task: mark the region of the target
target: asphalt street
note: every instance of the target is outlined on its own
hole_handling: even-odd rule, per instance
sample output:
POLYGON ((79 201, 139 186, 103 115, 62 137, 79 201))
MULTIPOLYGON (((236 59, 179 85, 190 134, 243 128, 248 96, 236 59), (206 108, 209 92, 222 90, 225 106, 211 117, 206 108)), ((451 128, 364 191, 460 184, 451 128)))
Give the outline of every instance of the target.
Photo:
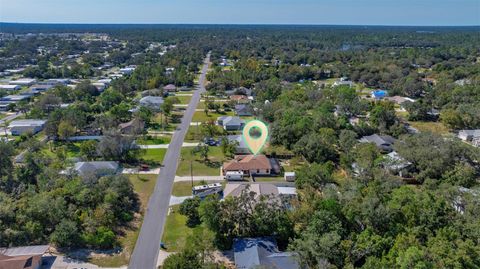
POLYGON ((157 260, 160 248, 160 244, 169 207, 170 199, 181 149, 187 131, 201 97, 201 93, 205 92, 204 83, 210 60, 210 52, 206 57, 199 81, 198 89, 194 93, 188 107, 185 112, 181 123, 173 136, 164 159, 163 166, 157 180, 154 192, 150 198, 141 229, 129 265, 129 269, 149 269, 156 268, 157 260))

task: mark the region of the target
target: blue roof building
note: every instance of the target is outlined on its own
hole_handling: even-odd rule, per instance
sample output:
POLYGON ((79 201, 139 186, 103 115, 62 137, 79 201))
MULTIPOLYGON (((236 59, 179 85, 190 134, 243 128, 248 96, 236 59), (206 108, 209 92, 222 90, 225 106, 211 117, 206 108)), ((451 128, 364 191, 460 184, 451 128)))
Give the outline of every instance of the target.
POLYGON ((371 92, 371 94, 372 98, 376 98, 374 99, 380 100, 386 97, 387 96, 387 92, 384 90, 375 90, 371 92))
POLYGON ((278 269, 298 269, 300 268, 299 264, 295 258, 295 254, 290 252, 280 252, 274 239, 269 237, 263 237, 261 238, 240 238, 234 239, 233 249, 236 268, 241 269, 267 268, 278 269))

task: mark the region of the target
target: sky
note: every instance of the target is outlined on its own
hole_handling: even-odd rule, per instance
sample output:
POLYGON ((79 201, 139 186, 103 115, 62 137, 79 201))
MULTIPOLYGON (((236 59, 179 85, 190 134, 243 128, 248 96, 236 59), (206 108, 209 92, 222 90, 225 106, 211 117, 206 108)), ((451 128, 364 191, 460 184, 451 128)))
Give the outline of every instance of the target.
POLYGON ((309 24, 344 25, 449 25, 455 26, 462 25, 480 25, 480 0, 168 0, 12 0, 0 0, 0 22, 44 23, 144 23, 193 24, 197 23, 214 24, 309 24))

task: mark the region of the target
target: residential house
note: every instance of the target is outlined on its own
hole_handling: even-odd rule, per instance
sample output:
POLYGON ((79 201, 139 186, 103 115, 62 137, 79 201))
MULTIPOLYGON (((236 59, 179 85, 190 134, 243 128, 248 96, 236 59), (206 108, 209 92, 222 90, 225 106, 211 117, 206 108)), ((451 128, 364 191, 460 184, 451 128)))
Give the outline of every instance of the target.
POLYGON ((113 175, 119 172, 119 166, 118 162, 110 161, 93 161, 89 162, 76 162, 72 170, 82 177, 87 177, 94 176, 99 177, 109 175, 113 175))
POLYGON ((19 85, 0 85, 0 90, 13 91, 17 91, 21 89, 21 86, 19 85))
POLYGON ((10 248, 6 248, 0 249, 0 269, 40 269, 42 266, 42 257, 47 251, 49 247, 48 245, 37 245, 35 246, 16 247, 10 248))
POLYGON ((93 86, 100 92, 104 91, 108 86, 104 83, 100 82, 95 82, 90 84, 93 86))
POLYGON ((222 171, 224 175, 228 172, 243 172, 244 176, 268 176, 274 174, 278 174, 280 171, 280 167, 277 160, 272 158, 269 158, 264 155, 237 155, 234 159, 230 161, 223 164, 222 171))
POLYGON ((461 140, 468 142, 471 142, 473 146, 480 147, 480 129, 476 129, 474 130, 463 130, 459 131, 458 136, 461 140))
POLYGON ((227 138, 230 143, 236 143, 236 145, 235 154, 239 155, 243 154, 243 155, 251 153, 242 135, 231 135, 227 136, 227 138))
POLYGON ((278 269, 300 269, 300 266, 298 262, 295 258, 296 254, 291 252, 279 252, 275 239, 268 237, 264 237, 262 238, 238 238, 234 239, 233 246, 235 265, 237 269, 273 268, 278 269))
POLYGON ((334 82, 332 86, 334 87, 343 86, 347 86, 351 88, 354 87, 354 83, 352 81, 348 80, 338 80, 334 82))
POLYGON ((234 89, 225 91, 225 93, 227 96, 238 95, 243 95, 249 97, 247 96, 252 96, 253 92, 252 89, 243 87, 239 87, 234 89))
POLYGON ((234 101, 238 103, 249 103, 250 101, 250 100, 247 96, 243 95, 232 95, 228 97, 230 98, 229 99, 234 101))
POLYGON ((124 75, 129 75, 133 73, 135 71, 136 67, 137 66, 128 66, 124 68, 122 68, 119 70, 121 74, 122 73, 124 75))
POLYGON ((10 121, 9 127, 11 134, 15 136, 15 135, 30 134, 35 134, 39 132, 44 128, 46 121, 47 120, 41 120, 27 119, 25 120, 15 120, 11 122, 10 121))
POLYGON ((145 124, 142 120, 138 119, 135 118, 128 122, 119 124, 118 128, 122 134, 137 134, 141 133, 144 129, 145 128, 145 124))
POLYGON ((279 199, 284 198, 292 198, 297 195, 296 188, 291 186, 277 186, 273 184, 269 183, 226 183, 224 191, 224 197, 239 197, 242 193, 246 191, 254 193, 254 198, 258 199, 262 196, 268 196, 279 199))
POLYGON ((27 95, 8 95, 3 97, 2 98, 1 96, 0 101, 5 102, 18 103, 16 102, 26 101, 30 99, 31 97, 27 95))
POLYGON ((245 121, 236 116, 222 116, 217 119, 217 124, 223 126, 223 129, 229 131, 233 131, 242 130, 245 124, 245 121))
POLYGON ((392 97, 385 97, 384 99, 392 102, 397 104, 401 106, 403 106, 404 103, 409 102, 415 102, 415 100, 411 98, 399 96, 394 96, 392 97))
POLYGON ((387 96, 387 92, 384 90, 375 90, 371 92, 371 97, 377 100, 380 100, 386 97, 387 96))
POLYGON ((412 163, 409 162, 399 155, 396 151, 393 151, 388 154, 385 157, 383 164, 384 167, 400 177, 404 177, 408 174, 409 170, 412 166, 412 163))
POLYGON ((164 102, 163 97, 157 96, 146 96, 142 98, 141 98, 139 103, 140 103, 141 106, 149 108, 155 111, 159 111, 161 110, 161 106, 164 102))
POLYGON ((37 80, 36 79, 28 78, 20 78, 22 79, 14 80, 9 82, 10 85, 30 86, 31 86, 37 82, 37 80))
POLYGON ((48 90, 54 87, 55 87, 55 85, 49 84, 36 84, 32 86, 28 89, 31 90, 33 92, 43 92, 48 90))
POLYGON ((239 104, 235 105, 235 114, 238 116, 252 116, 253 114, 252 108, 247 104, 239 104))
POLYGON ((163 87, 164 91, 169 92, 175 92, 177 91, 177 87, 176 86, 172 84, 169 84, 163 87))
POLYGON ((382 136, 375 134, 371 135, 362 137, 359 141, 359 142, 364 143, 374 143, 381 151, 386 152, 392 152, 393 150, 393 144, 395 143, 396 139, 388 135, 382 136))

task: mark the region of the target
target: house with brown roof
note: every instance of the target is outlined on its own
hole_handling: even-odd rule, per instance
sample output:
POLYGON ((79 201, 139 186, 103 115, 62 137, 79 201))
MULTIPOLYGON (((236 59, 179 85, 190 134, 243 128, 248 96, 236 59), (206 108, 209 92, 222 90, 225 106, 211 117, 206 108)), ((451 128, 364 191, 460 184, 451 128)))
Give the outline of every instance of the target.
POLYGON ((267 176, 273 174, 278 174, 280 171, 280 167, 275 159, 268 158, 264 155, 237 155, 232 161, 224 163, 222 170, 223 176, 228 172, 242 172, 244 176, 267 176))
POLYGON ((38 246, 16 247, 14 248, 0 249, 0 269, 37 269, 41 268, 42 262, 42 257, 44 253, 48 250, 49 246, 47 245, 42 245, 38 246))
POLYGON ((145 123, 142 120, 135 118, 130 121, 125 123, 121 123, 118 127, 122 134, 138 134, 142 133, 145 127, 145 123))
POLYGON ((165 91, 170 92, 175 92, 177 91, 177 87, 176 86, 172 84, 169 84, 164 87, 163 88, 165 91))
POLYGON ((249 103, 250 101, 247 96, 243 95, 232 95, 228 97, 230 98, 229 99, 234 101, 238 103, 249 103))

